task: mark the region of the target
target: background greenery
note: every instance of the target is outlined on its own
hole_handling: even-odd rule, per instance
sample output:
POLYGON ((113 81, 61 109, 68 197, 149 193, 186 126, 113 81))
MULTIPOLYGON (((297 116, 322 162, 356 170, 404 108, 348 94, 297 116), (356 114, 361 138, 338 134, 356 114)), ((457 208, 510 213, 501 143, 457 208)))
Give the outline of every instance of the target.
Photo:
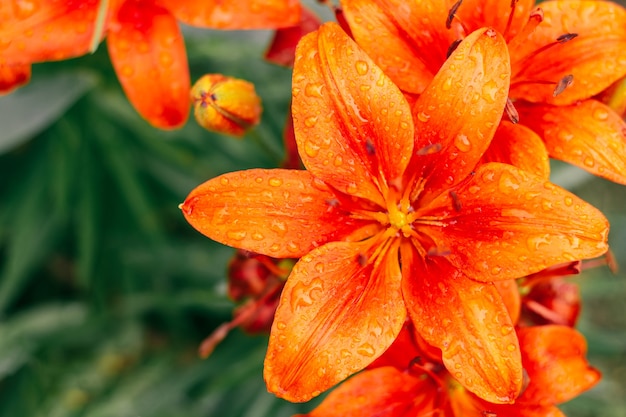
MULTIPOLYGON (((233 305, 225 295, 225 268, 234 251, 204 238, 185 222, 177 206, 194 186, 223 172, 252 167, 275 167, 282 157, 281 138, 290 96, 290 70, 265 63, 260 58, 271 33, 192 31, 186 32, 192 80, 205 73, 217 72, 253 81, 264 104, 264 118, 255 135, 238 140, 201 130, 192 119, 182 131, 166 132, 151 128, 128 104, 112 71, 104 44, 95 54, 70 61, 35 65, 32 83, 0 101, 0 416, 51 417, 288 416, 311 409, 314 404, 292 405, 267 394, 262 379, 262 365, 267 339, 233 331, 207 361, 196 357, 197 346, 217 325, 230 319, 233 305)), ((590 361, 606 375, 599 386, 563 407, 569 416, 626 417, 626 280, 623 272, 616 277, 602 267, 576 279, 583 289, 584 303, 580 328, 589 339, 590 361)), ((554 180, 601 208, 612 222, 611 244, 619 261, 626 259, 626 188, 590 176, 565 164, 554 164, 554 180)))

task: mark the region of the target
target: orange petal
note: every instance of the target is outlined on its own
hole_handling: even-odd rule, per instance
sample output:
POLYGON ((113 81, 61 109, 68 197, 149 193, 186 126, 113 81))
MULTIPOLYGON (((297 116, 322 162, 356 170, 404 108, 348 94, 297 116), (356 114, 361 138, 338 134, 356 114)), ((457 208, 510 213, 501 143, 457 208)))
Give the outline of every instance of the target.
POLYGON ((163 5, 174 13, 177 19, 189 25, 203 27, 221 29, 264 29, 285 27, 296 25, 300 18, 301 7, 299 0, 246 0, 228 1, 208 0, 204 1, 190 0, 160 0, 163 5))
POLYGON ((495 403, 512 403, 521 389, 522 377, 521 359, 516 335, 511 320, 500 295, 494 285, 472 281, 443 257, 422 258, 411 245, 403 245, 402 250, 402 290, 409 314, 417 331, 426 341, 442 350, 444 364, 454 378, 466 388, 480 397, 495 403))
POLYGON ((400 332, 406 317, 406 312, 400 289, 401 278, 397 246, 393 246, 378 256, 373 256, 374 246, 368 241, 356 243, 335 242, 319 247, 301 258, 287 280, 273 324, 265 363, 264 374, 268 390, 289 401, 306 401, 367 366, 389 347, 400 332))
POLYGON ((51 1, 2 1, 0 5, 0 49, 2 53, 0 57, 0 65, 8 63, 31 63, 64 59, 88 53, 92 39, 99 2, 98 0, 55 0, 51 1))
POLYGON ((293 117, 297 143, 304 165, 316 176, 345 193, 368 198, 384 207, 385 203, 377 185, 391 182, 400 177, 408 164, 413 147, 413 125, 409 107, 401 92, 381 71, 363 51, 334 23, 327 23, 317 31, 303 38, 297 49, 293 80, 293 117))
POLYGON ((605 105, 595 100, 586 100, 569 106, 557 106, 525 104, 520 102, 517 107, 520 112, 520 120, 543 137, 548 151, 551 157, 562 160, 575 165, 592 173, 618 183, 626 184, 626 125, 619 115, 605 105))
POLYGON ((173 16, 165 9, 150 1, 126 1, 120 9, 110 29, 107 40, 108 50, 117 75, 128 98, 140 114, 153 125, 160 128, 174 128, 182 126, 186 121, 189 111, 189 96, 190 84, 184 40, 179 28, 173 16))
POLYGON ((9 64, 5 65, 0 64, 0 95, 11 93, 14 90, 28 83, 31 76, 31 64, 17 64, 13 65, 9 64))
POLYGON ((439 194, 441 186, 448 187, 462 180, 472 171, 491 141, 502 116, 507 99, 510 69, 507 47, 501 36, 492 29, 481 29, 468 36, 457 48, 443 66, 427 89, 418 99, 413 108, 413 113, 415 124, 415 153, 411 165, 416 171, 417 178, 425 178, 429 181, 426 186, 428 192, 439 194), (419 152, 435 145, 439 147, 439 152, 419 152))
POLYGON ((527 388, 517 401, 521 403, 545 406, 557 404, 568 401, 595 385, 601 377, 600 373, 589 365, 585 358, 587 347, 584 336, 570 327, 553 325, 520 328, 518 332, 524 365, 528 373, 530 382, 527 388))
POLYGON ((521 313, 521 300, 520 291, 515 280, 503 280, 499 281, 495 281, 494 284, 502 298, 513 324, 517 324, 521 313))
POLYGON ((522 28, 527 22, 530 11, 534 8, 535 0, 516 0, 514 12, 512 17, 510 16, 513 9, 511 6, 512 1, 492 0, 464 0, 457 13, 460 21, 467 28, 471 31, 476 30, 482 27, 491 27, 503 35, 507 41, 514 37, 522 28), (509 25, 509 18, 511 21, 509 25))
POLYGON ((451 252, 446 258, 473 279, 484 281, 518 278, 541 270, 549 266, 563 262, 600 256, 607 251, 608 221, 598 210, 574 195, 547 181, 509 165, 498 163, 489 163, 480 166, 470 180, 454 189, 457 201, 453 201, 447 193, 440 195, 423 214, 431 218, 438 219, 438 227, 424 227, 424 233, 432 237, 439 246, 451 248, 451 252))
POLYGON ((540 7, 543 11, 544 20, 527 39, 519 49, 511 52, 514 72, 510 96, 534 102, 542 102, 563 105, 593 96, 608 87, 612 83, 626 74, 626 10, 616 3, 600 1, 555 0, 540 3, 540 7), (538 84, 531 81, 549 81, 556 82, 568 74, 573 74, 574 83, 554 98, 553 94, 555 85, 538 84), (576 38, 549 48, 527 59, 536 50, 554 42, 560 36, 569 33, 579 34, 576 38), (530 83, 516 83, 530 80, 530 83))
POLYGON ((416 94, 422 93, 445 60, 448 47, 457 37, 445 27, 448 10, 441 5, 441 0, 431 0, 416 2, 402 2, 383 0, 341 0, 341 6, 354 38, 373 60, 403 91, 416 94))
POLYGON ((200 232, 221 243, 278 258, 300 257, 315 247, 330 241, 342 239, 363 223, 349 218, 336 202, 334 194, 322 183, 315 180, 307 171, 275 169, 271 170, 254 169, 250 170, 228 173, 205 182, 191 192, 181 207, 187 221, 200 232))
POLYGON ((219 74, 206 74, 195 83, 191 91, 191 98, 194 105, 194 115, 198 123, 206 129, 236 136, 242 136, 249 129, 259 123, 262 110, 261 101, 257 95, 253 84, 244 80, 237 79, 219 74))
POLYGON ((436 384, 430 379, 420 379, 391 367, 383 367, 364 372, 346 381, 328 395, 324 401, 309 414, 294 417, 361 417, 365 416, 392 417, 419 416, 436 415, 438 407, 435 401, 439 395, 436 384))
POLYGON ((296 25, 276 30, 272 41, 269 48, 265 54, 265 59, 275 64, 287 66, 293 66, 296 47, 301 38, 305 35, 319 28, 321 21, 318 16, 307 8, 303 8, 300 20, 296 25))
POLYGON ((545 179, 549 179, 550 169, 548 153, 545 145, 542 139, 534 132, 530 129, 520 124, 513 124, 506 121, 502 121, 499 126, 493 139, 489 147, 483 156, 480 162, 502 162, 512 165, 541 177, 545 179))

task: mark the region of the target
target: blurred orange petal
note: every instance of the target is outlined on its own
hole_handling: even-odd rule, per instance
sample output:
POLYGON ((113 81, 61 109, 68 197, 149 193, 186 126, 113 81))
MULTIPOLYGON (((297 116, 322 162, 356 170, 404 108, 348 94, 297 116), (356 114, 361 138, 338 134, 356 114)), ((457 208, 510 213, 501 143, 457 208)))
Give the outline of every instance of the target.
POLYGON ((13 65, 9 64, 6 65, 0 64, 0 95, 12 93, 10 92, 28 83, 31 76, 31 64, 17 64, 13 65))
POLYGON ((309 414, 297 416, 295 417, 360 417, 367 416, 390 417, 421 416, 436 415, 438 408, 435 403, 438 395, 438 386, 430 379, 423 379, 415 377, 392 367, 382 367, 359 374, 345 382, 328 395, 326 399, 309 414))
POLYGON ((209 0, 200 1, 194 0, 160 0, 163 5, 174 13, 177 19, 189 25, 209 28, 224 29, 262 29, 286 27, 296 25, 300 19, 301 6, 299 0, 243 0, 231 1, 209 0))
POLYGON ((542 139, 533 131, 527 127, 521 124, 514 124, 503 120, 499 125, 493 140, 483 156, 480 162, 503 162, 534 174, 545 179, 549 179, 550 169, 548 153, 545 145, 542 139))
POLYGON ((296 25, 283 28, 277 29, 269 48, 265 54, 265 59, 277 65, 290 66, 294 65, 296 47, 301 38, 305 35, 315 30, 321 25, 321 21, 318 16, 307 8, 303 8, 300 20, 296 25))
POLYGON ((538 133, 544 140, 550 156, 578 166, 593 174, 626 185, 626 124, 621 117, 607 106, 596 100, 585 100, 569 106, 532 105, 519 102, 517 106, 523 123, 538 133))
POLYGON ((267 355, 265 361, 264 374, 268 390, 290 401, 306 401, 370 364, 390 346, 400 332, 407 316, 400 288, 401 279, 397 244, 381 252, 377 252, 370 241, 356 243, 332 242, 315 249, 303 257, 295 266, 285 285, 272 328, 267 355))
POLYGON ((175 19, 167 10, 149 1, 143 0, 128 0, 122 5, 110 26, 107 41, 110 57, 121 84, 130 101, 141 115, 154 126, 161 128, 178 128, 186 122, 189 112, 189 96, 190 84, 187 59, 183 37, 175 19))

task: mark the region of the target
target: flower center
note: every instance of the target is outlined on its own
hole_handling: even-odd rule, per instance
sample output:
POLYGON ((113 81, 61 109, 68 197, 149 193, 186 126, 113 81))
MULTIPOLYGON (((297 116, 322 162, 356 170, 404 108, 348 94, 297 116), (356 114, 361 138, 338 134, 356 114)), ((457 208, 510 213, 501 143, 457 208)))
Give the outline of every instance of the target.
POLYGON ((389 211, 388 216, 390 224, 397 229, 401 230, 408 225, 407 214, 401 211, 396 207, 392 206, 389 211))

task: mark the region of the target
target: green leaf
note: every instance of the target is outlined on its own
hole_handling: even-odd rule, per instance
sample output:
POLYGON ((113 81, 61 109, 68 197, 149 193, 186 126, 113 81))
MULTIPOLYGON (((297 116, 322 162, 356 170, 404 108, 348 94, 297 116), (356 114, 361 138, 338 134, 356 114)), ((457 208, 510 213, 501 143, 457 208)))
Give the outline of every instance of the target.
POLYGON ((85 94, 97 84, 97 78, 92 72, 78 71, 38 76, 28 85, 5 97, 0 98, 0 148, 0 153, 5 152, 29 140, 59 119, 65 112, 85 94))

